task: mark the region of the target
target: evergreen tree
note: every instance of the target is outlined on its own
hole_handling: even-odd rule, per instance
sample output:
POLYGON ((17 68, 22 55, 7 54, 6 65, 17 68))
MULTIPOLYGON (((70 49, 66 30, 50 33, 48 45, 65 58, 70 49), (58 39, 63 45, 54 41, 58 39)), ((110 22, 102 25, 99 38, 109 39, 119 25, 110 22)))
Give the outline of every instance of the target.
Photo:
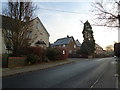
POLYGON ((84 24, 84 27, 82 32, 84 40, 83 41, 82 45, 81 46, 80 52, 83 56, 84 55, 88 56, 94 53, 95 49, 95 42, 93 34, 92 28, 89 22, 87 20, 84 24))

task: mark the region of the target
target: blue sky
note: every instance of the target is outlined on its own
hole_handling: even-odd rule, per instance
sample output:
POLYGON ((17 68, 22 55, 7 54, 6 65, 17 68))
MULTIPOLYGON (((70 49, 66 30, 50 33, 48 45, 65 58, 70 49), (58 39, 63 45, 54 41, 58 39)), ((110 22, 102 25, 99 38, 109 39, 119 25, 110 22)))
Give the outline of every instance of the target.
MULTIPOLYGON (((85 22, 87 19, 91 24, 92 25, 94 20, 95 20, 95 16, 94 15, 91 11, 92 10, 92 6, 91 5, 93 0, 89 0, 81 1, 79 0, 79 2, 74 0, 74 3, 73 0, 68 0, 65 2, 56 2, 57 1, 53 0, 50 2, 46 2, 51 0, 44 0, 44 2, 41 0, 42 2, 36 0, 35 5, 37 5, 38 9, 36 11, 35 16, 40 18, 40 19, 46 28, 47 30, 50 34, 50 41, 51 43, 55 42, 58 38, 62 38, 68 36, 66 35, 72 36, 76 39, 78 39, 82 44, 83 40, 83 34, 82 36, 83 24, 82 25, 81 21, 85 22), (62 11, 75 12, 80 14, 71 13, 61 12, 59 12, 62 11), (44 10, 46 9, 53 9, 51 10, 44 10), (54 11, 56 10, 60 10, 60 11, 54 11)), ((104 48, 108 45, 114 44, 114 41, 118 42, 118 32, 117 30, 105 27, 102 27, 92 26, 93 30, 94 34, 94 38, 95 38, 97 44, 98 44, 104 48)), ((62 1, 62 0, 58 0, 60 1, 62 1)), ((2 8, 4 8, 3 6, 2 8)))

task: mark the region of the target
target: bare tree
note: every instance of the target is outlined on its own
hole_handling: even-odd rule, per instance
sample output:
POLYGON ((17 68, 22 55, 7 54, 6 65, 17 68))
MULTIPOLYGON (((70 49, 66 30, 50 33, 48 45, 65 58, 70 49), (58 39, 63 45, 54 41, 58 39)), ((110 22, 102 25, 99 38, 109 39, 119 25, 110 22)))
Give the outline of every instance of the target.
MULTIPOLYGON (((14 2, 11 0, 9 0, 8 4, 7 2, 8 8, 4 10, 3 9, 3 13, 6 17, 7 15, 8 20, 12 21, 13 22, 7 22, 8 23, 9 23, 9 28, 5 28, 4 27, 2 31, 3 31, 4 40, 6 45, 7 46, 9 47, 11 45, 13 49, 12 50, 13 54, 15 55, 19 55, 19 50, 24 47, 29 46, 30 46, 30 45, 34 40, 37 37, 35 36, 31 38, 29 38, 30 26, 28 26, 30 22, 30 21, 33 17, 34 10, 37 8, 33 6, 32 2, 21 2, 18 0, 15 1, 15 0, 14 1, 14 2)), ((4 20, 2 21, 4 25, 4 22, 5 24, 5 27, 8 25, 5 23, 7 21, 5 20, 7 19, 1 18, 4 20)))
POLYGON ((107 50, 105 51, 114 51, 114 46, 113 45, 109 45, 108 46, 107 45, 105 49, 107 50))
POLYGON ((95 20, 95 25, 101 26, 114 27, 120 27, 120 1, 112 0, 107 1, 109 0, 106 1, 107 0, 102 1, 104 0, 99 0, 101 1, 98 1, 92 4, 92 5, 94 9, 91 11, 94 12, 95 16, 97 16, 96 21, 97 19, 97 23, 95 20))

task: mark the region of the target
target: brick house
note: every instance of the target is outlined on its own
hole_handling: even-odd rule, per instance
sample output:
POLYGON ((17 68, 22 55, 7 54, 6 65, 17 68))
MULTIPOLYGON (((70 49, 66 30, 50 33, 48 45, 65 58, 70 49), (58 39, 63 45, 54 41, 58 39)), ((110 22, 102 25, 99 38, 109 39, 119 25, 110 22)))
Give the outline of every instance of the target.
POLYGON ((95 54, 104 54, 104 50, 103 49, 100 45, 96 44, 95 45, 95 52, 94 50, 95 54))
MULTIPOLYGON (((24 29, 24 24, 25 24, 28 30, 26 31, 28 31, 26 35, 27 39, 29 39, 33 42, 31 43, 30 41, 31 46, 37 46, 37 47, 39 46, 44 48, 49 47, 49 36, 50 36, 46 29, 38 17, 34 18, 36 19, 33 19, 26 24, 24 23, 26 22, 20 22, 23 23, 23 27, 24 29), (36 39, 33 39, 34 38, 36 39)), ((5 42, 4 38, 2 34, 2 30, 6 30, 10 31, 12 27, 17 26, 18 23, 19 25, 18 20, 16 20, 6 16, 0 15, 1 20, 2 18, 2 23, 1 21, 2 25, 0 27, 0 38, 2 38, 2 40, 0 41, 2 45, 2 47, 0 47, 0 51, 3 51, 1 52, 0 53, 8 53, 8 47, 12 49, 12 43, 10 42, 11 36, 9 35, 7 36, 7 40, 8 39, 10 44, 8 45, 9 44, 5 44, 5 42)))
POLYGON ((73 37, 74 36, 69 37, 68 35, 67 37, 58 39, 53 43, 52 47, 55 47, 53 48, 57 47, 61 47, 65 49, 70 53, 68 54, 76 54, 76 52, 79 48, 80 44, 78 40, 77 39, 77 44, 76 42, 73 37))
POLYGON ((78 49, 80 49, 81 45, 81 44, 78 39, 74 42, 76 42, 77 48, 78 49))

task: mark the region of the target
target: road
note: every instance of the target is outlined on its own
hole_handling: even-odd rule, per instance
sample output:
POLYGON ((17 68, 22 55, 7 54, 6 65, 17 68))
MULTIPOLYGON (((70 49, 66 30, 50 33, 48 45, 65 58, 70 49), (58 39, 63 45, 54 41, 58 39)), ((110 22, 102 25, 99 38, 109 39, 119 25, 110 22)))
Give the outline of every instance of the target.
POLYGON ((3 88, 116 88, 116 79, 114 76, 114 75, 116 72, 116 66, 114 58, 103 58, 99 59, 74 59, 75 61, 75 63, 68 64, 51 68, 44 70, 36 71, 22 74, 8 77, 4 77, 3 80, 3 88))

